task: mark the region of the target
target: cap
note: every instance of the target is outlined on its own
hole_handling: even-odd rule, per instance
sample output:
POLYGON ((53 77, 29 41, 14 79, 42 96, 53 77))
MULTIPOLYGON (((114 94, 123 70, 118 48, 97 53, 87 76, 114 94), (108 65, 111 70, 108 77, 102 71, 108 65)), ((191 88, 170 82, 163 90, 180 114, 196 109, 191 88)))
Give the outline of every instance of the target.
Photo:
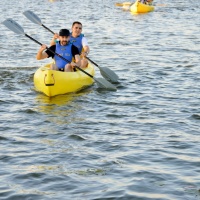
POLYGON ((59 32, 59 36, 69 36, 70 35, 70 31, 67 29, 61 29, 59 32))

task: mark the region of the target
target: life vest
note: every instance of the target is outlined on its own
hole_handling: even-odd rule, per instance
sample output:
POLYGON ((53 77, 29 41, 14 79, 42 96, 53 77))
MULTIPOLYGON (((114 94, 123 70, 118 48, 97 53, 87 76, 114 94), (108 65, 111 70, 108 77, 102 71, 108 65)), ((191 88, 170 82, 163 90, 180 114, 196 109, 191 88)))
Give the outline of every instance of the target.
POLYGON ((76 38, 71 35, 70 36, 70 42, 78 48, 80 54, 81 52, 83 47, 82 44, 82 39, 84 36, 85 35, 81 34, 77 37, 76 38))
POLYGON ((57 42, 56 45, 56 50, 55 52, 63 57, 68 60, 68 62, 59 57, 60 56, 55 55, 55 57, 54 57, 56 65, 58 68, 59 69, 65 68, 65 65, 71 62, 73 57, 72 54, 72 49, 71 51, 72 45, 71 43, 70 43, 65 46, 60 45, 60 42, 57 42))

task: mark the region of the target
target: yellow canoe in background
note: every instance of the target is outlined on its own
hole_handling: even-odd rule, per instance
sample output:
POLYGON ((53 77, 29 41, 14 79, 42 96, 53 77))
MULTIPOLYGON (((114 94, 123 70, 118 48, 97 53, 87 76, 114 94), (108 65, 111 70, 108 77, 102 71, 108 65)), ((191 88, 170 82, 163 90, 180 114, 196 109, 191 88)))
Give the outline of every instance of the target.
POLYGON ((138 2, 138 0, 132 5, 131 5, 130 9, 131 13, 135 13, 133 14, 140 13, 145 13, 149 12, 154 11, 154 6, 146 4, 141 4, 143 3, 138 2))
MULTIPOLYGON (((48 63, 37 70, 34 75, 34 82, 35 90, 39 92, 41 92, 50 97, 58 95, 63 94, 74 92, 76 92, 93 84, 94 80, 86 74, 78 70, 75 72, 64 72, 52 70, 50 68, 51 63, 48 63)), ((83 70, 85 71, 93 76, 94 76, 95 72, 94 66, 89 62, 88 67, 83 70)))

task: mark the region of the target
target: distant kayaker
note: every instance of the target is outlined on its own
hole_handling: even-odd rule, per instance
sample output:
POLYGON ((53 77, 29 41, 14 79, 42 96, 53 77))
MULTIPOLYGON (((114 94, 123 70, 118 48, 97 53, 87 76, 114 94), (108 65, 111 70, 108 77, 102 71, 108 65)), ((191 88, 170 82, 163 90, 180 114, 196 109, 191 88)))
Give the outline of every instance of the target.
POLYGON ((70 62, 67 62, 47 49, 46 50, 47 46, 43 44, 39 50, 36 56, 36 59, 39 60, 51 57, 55 60, 55 64, 52 64, 51 69, 56 70, 58 70, 67 72, 71 72, 75 71, 73 69, 75 65, 79 67, 81 66, 81 59, 80 57, 78 48, 70 42, 70 31, 67 29, 61 29, 59 32, 59 37, 58 35, 59 42, 58 42, 55 44, 50 46, 49 49, 55 52, 63 57, 69 61, 70 62), (72 62, 72 59, 76 60, 74 61, 76 62, 72 62))
POLYGON ((145 4, 152 5, 153 0, 138 0, 138 2, 145 4))
POLYGON ((153 1, 154 0, 146 0, 146 2, 148 5, 152 5, 153 1))
MULTIPOLYGON (((70 42, 76 46, 79 50, 79 54, 81 55, 81 68, 83 68, 87 67, 88 62, 86 58, 86 57, 89 53, 90 49, 86 38, 82 32, 82 23, 77 21, 74 21, 72 25, 72 31, 70 35, 70 42)), ((50 45, 54 45, 56 42, 58 38, 58 34, 56 33, 55 33, 50 43, 50 45)))

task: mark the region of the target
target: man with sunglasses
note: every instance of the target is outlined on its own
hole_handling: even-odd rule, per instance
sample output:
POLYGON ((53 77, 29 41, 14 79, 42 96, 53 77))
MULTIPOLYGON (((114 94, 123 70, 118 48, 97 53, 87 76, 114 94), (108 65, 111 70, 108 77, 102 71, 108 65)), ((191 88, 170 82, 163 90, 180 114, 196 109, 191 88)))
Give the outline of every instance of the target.
MULTIPOLYGON (((86 58, 90 50, 86 37, 82 34, 82 23, 77 21, 74 21, 72 25, 72 31, 70 35, 70 42, 79 49, 79 53, 81 56, 81 68, 83 68, 87 67, 88 62, 86 58)), ((56 33, 55 32, 54 36, 51 41, 50 45, 55 45, 55 42, 56 44, 58 38, 58 34, 56 33)))
POLYGON ((70 31, 67 29, 61 29, 58 36, 59 40, 60 41, 53 45, 51 45, 47 50, 47 46, 44 44, 42 45, 37 53, 36 58, 38 60, 40 60, 51 57, 54 59, 55 63, 52 63, 51 68, 52 70, 56 70, 68 72, 73 72, 75 66, 79 66, 81 65, 81 61, 78 48, 70 42, 70 31), (60 55, 60 56, 58 56, 53 53, 54 52, 60 55), (67 60, 64 60, 60 57, 61 56, 66 59, 67 60), (75 62, 71 61, 74 59, 75 62))

